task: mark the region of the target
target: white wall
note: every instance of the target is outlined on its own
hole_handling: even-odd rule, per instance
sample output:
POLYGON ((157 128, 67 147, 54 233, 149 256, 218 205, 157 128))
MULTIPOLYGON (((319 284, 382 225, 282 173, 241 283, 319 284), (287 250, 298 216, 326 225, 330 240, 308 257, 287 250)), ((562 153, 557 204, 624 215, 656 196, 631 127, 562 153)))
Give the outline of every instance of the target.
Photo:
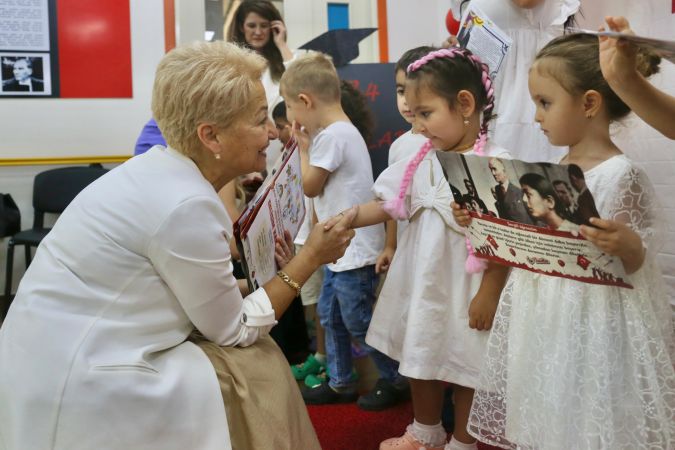
POLYGON ((421 1, 399 0, 387 0, 389 62, 396 62, 404 52, 412 48, 425 45, 438 46, 449 36, 445 25, 445 18, 450 6, 450 0, 427 0, 421 1))
MULTIPOLYGON (((151 115, 150 108, 151 92, 155 68, 164 53, 163 0, 130 0, 133 94, 133 99, 2 99, 2 111, 12 111, 12 114, 3 114, 0 131, 0 158, 60 157, 102 155, 131 155, 141 128, 151 115)), ((21 211, 23 230, 32 226, 33 215, 32 202, 32 184, 35 175, 51 166, 0 166, 0 192, 12 194, 21 211)), ((23 246, 15 255, 13 291, 15 291, 24 269, 23 246)), ((6 239, 0 239, 0 294, 5 291, 6 239)), ((183 14, 185 20, 194 20, 194 14, 183 14)), ((201 23, 203 28, 203 6, 201 23)), ((196 0, 182 0, 192 2, 196 0)))
POLYGON ((200 41, 205 40, 205 34, 206 24, 204 0, 174 0, 175 7, 176 35, 176 44, 179 45, 189 43, 195 41, 200 41))
MULTIPOLYGON (((668 285, 671 303, 675 306, 675 142, 664 137, 633 115, 630 119, 615 127, 615 137, 618 144, 632 159, 640 162, 645 169, 654 185, 662 207, 664 217, 667 221, 665 243, 659 255, 665 279, 668 285)), ((633 0, 586 0, 582 5, 584 16, 579 18, 579 23, 583 28, 596 29, 604 22, 604 15, 623 15, 628 18, 637 34, 671 40, 675 40, 675 14, 671 13, 671 0, 648 0, 637 2, 633 0)), ((664 60, 661 64, 661 72, 650 79, 655 85, 675 96, 675 65, 664 60)))

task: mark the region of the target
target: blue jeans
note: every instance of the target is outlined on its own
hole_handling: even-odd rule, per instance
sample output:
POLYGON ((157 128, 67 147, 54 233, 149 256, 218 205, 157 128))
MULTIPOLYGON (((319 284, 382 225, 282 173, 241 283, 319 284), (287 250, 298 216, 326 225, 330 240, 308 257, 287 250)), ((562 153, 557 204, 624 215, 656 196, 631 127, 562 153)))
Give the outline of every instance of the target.
POLYGON ((354 384, 351 379, 352 367, 351 344, 350 334, 371 357, 379 371, 381 377, 391 382, 396 381, 399 376, 397 372, 398 363, 366 344, 365 339, 371 319, 379 277, 375 272, 374 264, 360 268, 341 272, 334 272, 324 267, 324 279, 318 305, 318 312, 321 324, 325 330, 326 351, 330 378, 330 386, 334 388, 350 387, 354 384))

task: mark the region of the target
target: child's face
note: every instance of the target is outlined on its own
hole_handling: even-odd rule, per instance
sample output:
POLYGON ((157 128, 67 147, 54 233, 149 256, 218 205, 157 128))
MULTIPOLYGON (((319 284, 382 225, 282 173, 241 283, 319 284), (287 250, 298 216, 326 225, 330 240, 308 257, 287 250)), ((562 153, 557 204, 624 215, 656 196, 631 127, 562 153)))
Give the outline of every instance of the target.
POLYGON ((274 118, 275 125, 279 135, 279 139, 285 146, 290 139, 291 133, 291 127, 289 122, 283 118, 274 118))
POLYGON ((311 129, 313 123, 310 110, 306 103, 298 99, 291 99, 290 97, 282 95, 286 104, 286 116, 289 123, 297 122, 300 125, 308 129, 311 129))
POLYGON ((569 94, 560 84, 557 80, 539 67, 540 60, 529 71, 528 85, 531 97, 536 106, 535 121, 540 124, 542 130, 552 145, 561 146, 569 146, 578 143, 584 134, 588 121, 585 116, 582 96, 575 97, 569 94))
POLYGON ((443 150, 450 150, 458 146, 465 134, 465 127, 463 123, 463 117, 451 108, 446 99, 438 95, 426 86, 422 85, 417 88, 408 82, 405 93, 405 98, 410 109, 414 114, 415 130, 431 140, 434 147, 443 150))
POLYGON ((405 90, 406 75, 404 70, 398 70, 395 75, 396 91, 397 104, 399 112, 402 116, 408 123, 412 124, 414 120, 414 115, 409 108, 404 94, 405 90))

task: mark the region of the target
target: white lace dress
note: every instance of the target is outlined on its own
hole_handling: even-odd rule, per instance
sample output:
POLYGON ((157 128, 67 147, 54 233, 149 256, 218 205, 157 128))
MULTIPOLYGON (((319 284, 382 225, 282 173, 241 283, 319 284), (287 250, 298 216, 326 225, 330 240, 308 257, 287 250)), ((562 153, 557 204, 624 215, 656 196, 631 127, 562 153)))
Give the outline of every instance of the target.
POLYGON ((585 177, 601 217, 625 223, 640 235, 647 250, 647 256, 642 268, 628 277, 634 289, 586 284, 567 279, 544 276, 520 269, 514 269, 503 292, 489 340, 487 353, 474 399, 468 429, 479 440, 503 447, 544 450, 626 449, 675 449, 675 358, 672 313, 665 293, 663 278, 654 257, 660 246, 658 239, 660 222, 657 218, 653 189, 645 174, 624 156, 615 156, 586 172, 585 177))
MULTIPOLYGON (((446 381, 469 387, 475 386, 489 332, 469 329, 468 307, 480 284, 481 274, 467 274, 463 268, 467 254, 463 230, 455 223, 450 206, 452 195, 434 150, 431 150, 416 169, 407 203, 410 223, 403 232, 375 308, 366 339, 367 343, 400 363, 399 372, 406 376, 418 379, 446 381)), ((387 168, 378 178, 373 189, 378 198, 388 200, 396 195, 408 161, 402 160, 387 168)), ((504 150, 494 146, 487 146, 486 155, 509 157, 504 150)))
MULTIPOLYGON (((528 71, 538 51, 552 39, 563 34, 563 25, 569 16, 578 12, 580 0, 545 0, 538 8, 526 9, 516 6, 512 0, 471 0, 471 4, 476 6, 485 14, 511 38, 512 42, 503 66, 495 81, 496 109, 497 118, 494 128, 493 142, 511 150, 513 158, 529 161, 550 161, 566 152, 565 148, 551 146, 547 139, 534 120, 535 104, 530 98, 528 87, 528 71)), ((460 0, 451 0, 453 14, 458 15, 460 0)))

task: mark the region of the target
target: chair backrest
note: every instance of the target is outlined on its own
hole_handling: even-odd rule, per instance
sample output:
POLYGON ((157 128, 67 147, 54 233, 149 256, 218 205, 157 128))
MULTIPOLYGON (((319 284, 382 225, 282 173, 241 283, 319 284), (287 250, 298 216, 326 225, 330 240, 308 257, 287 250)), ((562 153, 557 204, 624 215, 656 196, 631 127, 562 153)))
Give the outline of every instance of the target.
POLYGON ((61 213, 69 204, 85 187, 108 171, 99 164, 92 164, 91 166, 58 168, 44 171, 36 175, 34 182, 33 195, 33 205, 35 213, 33 228, 44 228, 44 213, 61 213))

